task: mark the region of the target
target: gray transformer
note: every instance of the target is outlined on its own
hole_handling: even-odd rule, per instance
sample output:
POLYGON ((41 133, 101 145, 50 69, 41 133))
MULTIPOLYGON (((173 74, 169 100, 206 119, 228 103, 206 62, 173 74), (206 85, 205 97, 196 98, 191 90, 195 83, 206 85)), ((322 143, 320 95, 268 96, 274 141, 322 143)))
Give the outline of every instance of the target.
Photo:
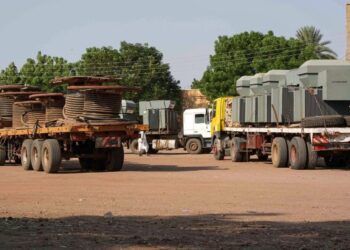
POLYGON ((175 102, 170 100, 159 100, 155 101, 143 101, 139 103, 139 112, 142 117, 144 125, 149 125, 150 131, 166 133, 176 133, 178 130, 177 112, 173 109, 175 105, 175 102))

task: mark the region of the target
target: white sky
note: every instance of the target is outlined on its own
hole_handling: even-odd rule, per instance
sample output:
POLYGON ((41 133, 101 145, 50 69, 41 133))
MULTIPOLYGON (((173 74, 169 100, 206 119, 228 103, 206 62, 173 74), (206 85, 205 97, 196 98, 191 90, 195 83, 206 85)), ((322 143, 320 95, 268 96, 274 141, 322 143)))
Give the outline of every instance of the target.
POLYGON ((175 1, 157 0, 130 0, 126 1, 108 0, 91 1, 87 0, 14 0, 10 1, 0 0, 0 68, 4 68, 13 61, 20 67, 28 57, 35 57, 38 51, 55 56, 61 56, 70 61, 77 61, 87 47, 98 46, 111 46, 119 48, 120 41, 146 43, 159 49, 164 55, 164 61, 170 64, 175 79, 180 80, 182 88, 188 88, 194 78, 200 78, 209 61, 209 55, 213 52, 214 42, 219 35, 231 35, 241 32, 250 30, 265 32, 272 30, 277 35, 292 37, 300 26, 313 25, 319 28, 325 36, 326 40, 332 40, 331 47, 337 52, 340 58, 344 58, 345 50, 345 6, 346 0, 292 0, 219 0, 215 1, 203 0, 179 0, 175 1))

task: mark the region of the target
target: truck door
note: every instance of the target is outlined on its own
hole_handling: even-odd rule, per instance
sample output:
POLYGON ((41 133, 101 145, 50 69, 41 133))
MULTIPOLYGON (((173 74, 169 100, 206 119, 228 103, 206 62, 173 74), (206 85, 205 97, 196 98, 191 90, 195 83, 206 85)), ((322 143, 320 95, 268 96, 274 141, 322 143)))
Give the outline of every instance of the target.
POLYGON ((206 112, 201 112, 203 113, 198 113, 194 114, 194 121, 193 130, 194 128, 193 134, 195 134, 202 135, 203 138, 209 138, 211 137, 210 133, 210 129, 209 116, 206 112))

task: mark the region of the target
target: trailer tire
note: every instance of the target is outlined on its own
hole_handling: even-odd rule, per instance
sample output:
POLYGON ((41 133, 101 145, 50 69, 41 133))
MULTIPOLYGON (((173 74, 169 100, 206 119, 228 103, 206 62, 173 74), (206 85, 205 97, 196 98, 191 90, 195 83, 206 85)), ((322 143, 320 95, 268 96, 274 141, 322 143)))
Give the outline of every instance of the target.
POLYGON ((189 139, 186 143, 186 151, 190 154, 200 154, 202 151, 202 145, 201 141, 197 138, 193 138, 189 139))
POLYGON ((301 170, 306 168, 307 166, 307 147, 304 139, 300 137, 294 137, 291 142, 291 147, 289 155, 290 155, 290 163, 291 169, 297 170, 301 170))
POLYGON ((311 142, 307 142, 307 150, 308 154, 307 161, 307 168, 310 169, 315 169, 317 166, 318 157, 317 152, 313 151, 311 142))
POLYGON ((0 146, 0 166, 3 166, 5 164, 6 160, 6 150, 4 146, 0 146))
POLYGON ((56 173, 59 169, 62 161, 61 150, 59 143, 56 139, 49 139, 45 140, 42 146, 42 162, 43 168, 46 173, 56 173))
POLYGON ((139 153, 138 150, 138 139, 133 139, 130 144, 130 149, 133 154, 137 154, 139 153))
POLYGON ((225 156, 225 150, 221 149, 222 150, 219 150, 217 144, 220 143, 219 139, 215 139, 214 141, 213 150, 213 154, 215 159, 218 160, 223 160, 225 156))
POLYGON ((105 170, 108 171, 119 171, 122 169, 124 161, 124 151, 123 147, 117 147, 119 148, 115 148, 108 150, 107 151, 107 158, 105 162, 105 170))
POLYGON ((31 139, 27 139, 23 141, 21 149, 21 164, 24 170, 31 170, 33 169, 31 163, 31 150, 33 142, 33 140, 31 139))
POLYGON ((346 125, 346 121, 343 116, 339 115, 325 115, 327 116, 323 116, 307 117, 301 120, 301 126, 305 128, 318 127, 343 127, 346 125))
POLYGON ((79 157, 79 163, 81 167, 82 170, 87 171, 92 169, 92 163, 91 165, 92 159, 79 157))
POLYGON ((233 137, 231 142, 230 153, 232 162, 242 162, 243 160, 243 155, 241 151, 240 153, 240 144, 242 141, 242 139, 238 137, 233 137))
POLYGON ((271 152, 272 163, 274 167, 279 168, 283 168, 288 167, 288 147, 287 143, 285 139, 281 137, 275 137, 272 143, 271 152))
POLYGON ((43 140, 36 139, 35 141, 34 139, 31 149, 31 163, 33 170, 38 171, 43 171, 42 160, 41 153, 42 155, 42 150, 43 140))

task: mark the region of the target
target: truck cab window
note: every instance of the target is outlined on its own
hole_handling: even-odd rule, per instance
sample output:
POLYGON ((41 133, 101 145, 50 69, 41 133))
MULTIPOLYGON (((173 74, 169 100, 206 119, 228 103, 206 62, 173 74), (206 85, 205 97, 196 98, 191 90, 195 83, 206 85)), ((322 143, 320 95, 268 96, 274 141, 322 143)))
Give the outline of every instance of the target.
POLYGON ((198 124, 205 123, 205 115, 203 114, 196 114, 195 117, 195 123, 198 124))

